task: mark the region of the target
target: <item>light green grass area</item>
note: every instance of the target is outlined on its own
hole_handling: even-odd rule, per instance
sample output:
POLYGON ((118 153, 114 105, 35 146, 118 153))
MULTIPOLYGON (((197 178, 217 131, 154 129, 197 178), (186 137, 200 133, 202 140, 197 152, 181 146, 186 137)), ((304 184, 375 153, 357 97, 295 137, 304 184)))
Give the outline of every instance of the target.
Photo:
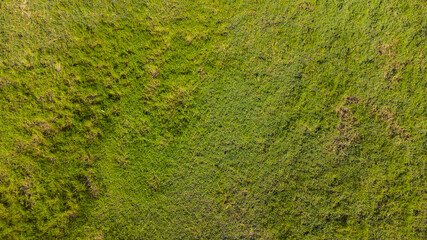
POLYGON ((426 190, 425 181, 427 148, 427 3, 423 0, 327 0, 323 1, 249 0, 220 1, 208 0, 104 0, 82 1, 2 0, 0 4, 0 239, 423 239, 427 238, 426 190))

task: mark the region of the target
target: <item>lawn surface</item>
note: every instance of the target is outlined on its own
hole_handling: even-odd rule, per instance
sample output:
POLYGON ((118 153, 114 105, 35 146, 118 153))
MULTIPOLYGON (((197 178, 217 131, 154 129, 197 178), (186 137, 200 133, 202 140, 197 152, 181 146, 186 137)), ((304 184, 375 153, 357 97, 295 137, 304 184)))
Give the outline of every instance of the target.
POLYGON ((4 0, 0 2, 0 239, 423 239, 427 238, 426 191, 425 181, 427 148, 427 3, 423 0, 401 1, 394 0, 294 1, 277 0, 193 1, 167 0, 20 1, 4 0))

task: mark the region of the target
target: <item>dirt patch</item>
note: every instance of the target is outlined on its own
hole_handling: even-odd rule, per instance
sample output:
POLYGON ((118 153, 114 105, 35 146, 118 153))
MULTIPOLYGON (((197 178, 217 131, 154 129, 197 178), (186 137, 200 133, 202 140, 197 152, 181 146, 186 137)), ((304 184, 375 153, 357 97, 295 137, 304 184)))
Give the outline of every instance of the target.
POLYGON ((369 115, 377 119, 377 121, 387 123, 387 135, 390 137, 398 137, 404 140, 409 140, 411 136, 410 133, 399 124, 398 121, 396 114, 392 112, 390 108, 386 107, 381 108, 375 104, 370 104, 370 109, 369 115))
POLYGON ((328 148, 329 152, 332 152, 336 154, 341 157, 347 157, 348 153, 348 149, 353 145, 357 144, 361 139, 360 135, 356 129, 360 125, 358 121, 355 117, 351 106, 359 103, 359 98, 347 96, 343 98, 343 101, 334 111, 340 120, 336 127, 338 134, 333 139, 332 144, 328 148))

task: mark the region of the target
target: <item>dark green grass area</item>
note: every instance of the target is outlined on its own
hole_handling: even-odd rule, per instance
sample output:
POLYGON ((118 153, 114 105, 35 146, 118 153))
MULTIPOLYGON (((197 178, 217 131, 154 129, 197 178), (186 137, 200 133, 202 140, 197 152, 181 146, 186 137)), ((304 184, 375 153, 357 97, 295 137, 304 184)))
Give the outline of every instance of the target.
POLYGON ((3 239, 366 239, 423 239, 427 237, 426 192, 427 101, 427 4, 424 0, 402 1, 385 0, 311 1, 177 1, 138 0, 124 1, 5 1, 0 2, 0 235, 3 239))

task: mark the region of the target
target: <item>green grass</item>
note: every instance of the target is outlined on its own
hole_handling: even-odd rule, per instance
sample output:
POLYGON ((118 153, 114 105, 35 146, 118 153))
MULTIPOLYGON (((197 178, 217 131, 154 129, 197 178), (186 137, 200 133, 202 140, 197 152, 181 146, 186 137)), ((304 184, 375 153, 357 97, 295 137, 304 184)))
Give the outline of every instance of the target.
POLYGON ((427 236, 425 183, 427 134, 426 96, 427 88, 427 6, 424 0, 405 1, 381 0, 313 1, 177 1, 136 0, 126 1, 18 1, 3 0, 0 5, 0 235, 2 239, 366 239, 423 239, 427 236))

